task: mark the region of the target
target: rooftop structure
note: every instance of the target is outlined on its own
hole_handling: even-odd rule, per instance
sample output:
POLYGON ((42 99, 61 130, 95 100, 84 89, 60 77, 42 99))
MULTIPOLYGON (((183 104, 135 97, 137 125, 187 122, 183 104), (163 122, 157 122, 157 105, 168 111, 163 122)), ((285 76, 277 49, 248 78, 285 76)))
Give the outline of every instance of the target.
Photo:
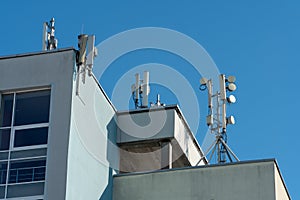
POLYGON ((74 48, 63 49, 33 53, 0 57, 0 200, 38 200, 42 199, 53 200, 88 200, 166 199, 290 199, 275 161, 271 160, 248 162, 238 162, 234 164, 210 166, 189 127, 179 107, 175 105, 145 108, 129 111, 117 111, 92 73, 83 74, 76 58, 77 52, 74 48), (154 126, 148 126, 150 118, 154 120, 154 126))

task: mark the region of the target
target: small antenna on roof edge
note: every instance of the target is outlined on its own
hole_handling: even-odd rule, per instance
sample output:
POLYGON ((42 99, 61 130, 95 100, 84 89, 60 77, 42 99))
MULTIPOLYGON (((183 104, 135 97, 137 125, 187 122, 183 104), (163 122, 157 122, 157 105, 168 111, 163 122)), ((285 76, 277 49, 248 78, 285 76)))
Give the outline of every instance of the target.
POLYGON ((42 50, 44 51, 48 50, 52 50, 56 49, 58 44, 58 40, 55 37, 55 28, 54 23, 55 25, 55 19, 53 18, 51 18, 50 22, 44 22, 43 27, 43 39, 42 50))

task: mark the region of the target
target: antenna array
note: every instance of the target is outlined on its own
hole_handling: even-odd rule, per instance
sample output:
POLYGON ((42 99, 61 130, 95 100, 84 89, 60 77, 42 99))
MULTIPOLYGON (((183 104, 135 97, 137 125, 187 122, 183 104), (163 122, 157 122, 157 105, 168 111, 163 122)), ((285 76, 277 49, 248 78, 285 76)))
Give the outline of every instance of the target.
POLYGON ((212 157, 216 151, 217 153, 218 163, 223 163, 227 162, 227 157, 231 163, 233 162, 232 155, 236 161, 239 161, 238 157, 236 156, 227 144, 227 124, 235 124, 234 116, 228 116, 227 118, 226 111, 226 105, 229 103, 234 103, 237 101, 233 95, 226 96, 227 91, 232 92, 236 90, 235 80, 235 76, 229 76, 227 79, 224 74, 220 74, 219 77, 220 90, 213 94, 213 84, 211 79, 202 78, 200 81, 200 90, 203 91, 207 89, 208 93, 208 114, 206 118, 206 122, 210 129, 211 133, 215 135, 215 140, 212 144, 208 149, 206 155, 212 150, 210 154, 209 163, 212 157))
POLYGON ((43 25, 43 39, 42 43, 43 45, 42 50, 44 51, 48 50, 52 50, 56 49, 58 44, 58 40, 55 37, 55 28, 54 24, 55 22, 54 18, 51 18, 50 22, 45 22, 43 25))
POLYGON ((135 108, 147 108, 148 106, 148 100, 150 91, 149 80, 149 73, 148 71, 144 71, 144 80, 140 80, 140 75, 139 73, 135 74, 136 79, 135 84, 134 84, 131 86, 132 94, 134 100, 135 108))
POLYGON ((95 46, 95 35, 92 35, 82 34, 78 36, 78 48, 76 56, 77 72, 76 95, 79 95, 79 84, 80 74, 81 76, 82 82, 85 83, 86 75, 86 71, 88 71, 88 76, 92 76, 92 70, 94 62, 94 56, 95 58, 98 54, 98 50, 95 46))

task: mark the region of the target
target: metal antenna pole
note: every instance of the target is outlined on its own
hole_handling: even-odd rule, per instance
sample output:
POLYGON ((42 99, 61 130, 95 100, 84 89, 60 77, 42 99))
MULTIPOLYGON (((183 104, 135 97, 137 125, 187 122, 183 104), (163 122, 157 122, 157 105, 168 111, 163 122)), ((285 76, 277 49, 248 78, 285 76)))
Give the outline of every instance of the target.
POLYGON ((206 119, 207 125, 209 126, 211 133, 215 135, 215 140, 208 150, 208 155, 211 150, 213 151, 210 153, 209 162, 211 160, 216 150, 217 162, 220 163, 227 163, 227 157, 230 162, 234 162, 233 161, 231 156, 233 156, 237 162, 239 160, 237 157, 229 147, 227 144, 227 124, 234 124, 234 120, 233 116, 227 117, 226 112, 226 103, 235 103, 235 97, 231 94, 228 98, 226 95, 226 91, 233 91, 237 88, 234 83, 236 77, 230 76, 227 80, 224 74, 221 74, 219 77, 220 90, 214 94, 212 86, 213 84, 211 79, 207 80, 205 77, 200 80, 201 85, 200 86, 200 90, 208 89, 208 115, 206 119), (215 107, 213 104, 214 101, 215 107))

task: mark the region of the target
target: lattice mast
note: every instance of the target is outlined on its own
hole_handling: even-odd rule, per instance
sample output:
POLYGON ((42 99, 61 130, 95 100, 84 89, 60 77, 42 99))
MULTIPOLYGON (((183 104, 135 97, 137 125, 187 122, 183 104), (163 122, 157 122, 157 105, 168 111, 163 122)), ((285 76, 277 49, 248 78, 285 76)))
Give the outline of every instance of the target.
POLYGON ((228 118, 226 114, 227 108, 227 103, 236 103, 236 98, 232 95, 226 96, 227 91, 232 92, 236 90, 235 80, 235 76, 230 76, 226 79, 225 74, 220 74, 219 79, 220 89, 214 94, 213 88, 213 84, 212 79, 201 78, 200 82, 201 84, 199 89, 203 91, 207 89, 208 93, 208 114, 206 118, 206 122, 209 127, 211 134, 215 134, 215 139, 211 146, 207 149, 207 154, 210 154, 209 163, 216 151, 217 157, 217 163, 226 163, 228 158, 229 162, 233 162, 232 156, 236 161, 239 161, 238 157, 236 156, 227 144, 227 124, 235 124, 234 116, 228 116, 228 118))

